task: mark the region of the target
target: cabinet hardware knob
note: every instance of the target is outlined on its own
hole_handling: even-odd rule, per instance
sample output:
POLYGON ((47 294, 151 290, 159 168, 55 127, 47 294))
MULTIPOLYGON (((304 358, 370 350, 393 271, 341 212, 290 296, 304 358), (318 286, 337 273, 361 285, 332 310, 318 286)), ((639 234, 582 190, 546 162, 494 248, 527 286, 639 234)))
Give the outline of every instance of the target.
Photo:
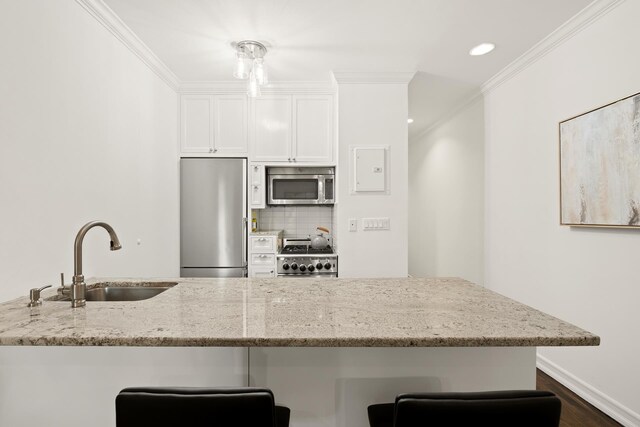
POLYGON ((213 153, 213 148, 210 148, 209 151, 209 153, 213 153))
POLYGON ((288 161, 290 162, 293 160, 290 158, 288 158, 288 161))

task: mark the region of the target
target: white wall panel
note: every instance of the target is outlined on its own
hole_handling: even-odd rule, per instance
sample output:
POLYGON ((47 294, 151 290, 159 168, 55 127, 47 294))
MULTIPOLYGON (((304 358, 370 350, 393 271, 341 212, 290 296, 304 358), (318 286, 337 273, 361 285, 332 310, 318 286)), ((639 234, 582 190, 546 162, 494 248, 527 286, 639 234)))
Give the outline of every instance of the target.
POLYGON ((485 98, 486 134, 486 285, 492 289, 538 309, 574 323, 599 335, 602 341, 599 347, 539 349, 540 354, 553 364, 605 396, 610 408, 628 408, 633 425, 640 425, 640 394, 637 389, 640 367, 637 360, 640 349, 637 330, 640 319, 638 304, 640 297, 638 254, 640 235, 637 230, 574 228, 559 225, 559 184, 558 123, 565 119, 640 91, 640 58, 634 54, 640 34, 637 18, 640 14, 640 2, 627 0, 519 73, 487 94, 485 98))

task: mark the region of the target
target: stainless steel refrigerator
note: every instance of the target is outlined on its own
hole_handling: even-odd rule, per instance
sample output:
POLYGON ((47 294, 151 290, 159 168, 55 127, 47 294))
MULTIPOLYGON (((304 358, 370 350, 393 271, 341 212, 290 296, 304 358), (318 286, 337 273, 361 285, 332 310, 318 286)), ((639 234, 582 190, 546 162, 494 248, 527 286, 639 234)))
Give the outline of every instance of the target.
POLYGON ((180 277, 247 277, 247 251, 245 246, 247 237, 246 202, 246 159, 184 158, 180 162, 180 203, 181 245, 180 250, 181 266, 180 277))

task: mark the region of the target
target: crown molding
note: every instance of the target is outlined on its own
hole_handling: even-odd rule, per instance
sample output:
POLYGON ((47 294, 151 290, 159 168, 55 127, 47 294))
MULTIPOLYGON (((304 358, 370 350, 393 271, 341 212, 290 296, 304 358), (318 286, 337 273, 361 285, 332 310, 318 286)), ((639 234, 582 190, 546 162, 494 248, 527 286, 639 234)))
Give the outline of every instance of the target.
MULTIPOLYGON (((182 94, 204 94, 208 93, 223 94, 247 94, 247 85, 246 81, 231 80, 232 81, 201 81, 183 82, 179 84, 177 91, 182 94)), ((300 93, 311 94, 335 94, 335 87, 327 82, 314 82, 302 81, 288 82, 284 81, 282 82, 274 82, 260 88, 262 94, 296 94, 300 93)))
POLYGON ((404 72, 370 72, 348 71, 333 71, 332 73, 334 81, 338 84, 408 84, 416 73, 416 71, 404 72))
POLYGON ((595 0, 582 10, 550 34, 504 68, 484 83, 481 87, 481 91, 485 94, 512 78, 548 53, 568 40, 578 33, 592 24, 626 0, 595 0))
POLYGON ((440 126, 447 122, 460 113, 476 103, 478 101, 483 99, 483 93, 478 89, 473 91, 470 95, 463 98, 463 100, 442 116, 435 122, 415 136, 409 138, 409 143, 412 144, 418 141, 440 126))
POLYGON ((75 0, 81 6, 109 31, 157 75, 170 87, 174 90, 178 90, 179 80, 175 74, 158 58, 146 44, 136 36, 134 32, 101 0, 75 0))

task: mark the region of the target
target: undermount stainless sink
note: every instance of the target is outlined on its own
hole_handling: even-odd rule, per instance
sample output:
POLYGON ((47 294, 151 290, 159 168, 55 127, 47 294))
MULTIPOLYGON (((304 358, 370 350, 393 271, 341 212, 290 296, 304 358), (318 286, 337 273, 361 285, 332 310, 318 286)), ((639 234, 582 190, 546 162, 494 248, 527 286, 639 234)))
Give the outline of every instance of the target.
POLYGON ((87 301, 137 301, 151 298, 169 289, 169 287, 106 287, 102 288, 87 289, 85 296, 87 301))
MULTIPOLYGON (((157 283, 142 283, 139 285, 131 285, 124 286, 120 284, 99 283, 88 288, 85 293, 86 301, 92 302, 125 301, 139 301, 149 299, 169 289, 178 283, 172 282, 159 282, 157 283)), ((67 301, 71 299, 67 296, 56 296, 48 300, 67 301)))

